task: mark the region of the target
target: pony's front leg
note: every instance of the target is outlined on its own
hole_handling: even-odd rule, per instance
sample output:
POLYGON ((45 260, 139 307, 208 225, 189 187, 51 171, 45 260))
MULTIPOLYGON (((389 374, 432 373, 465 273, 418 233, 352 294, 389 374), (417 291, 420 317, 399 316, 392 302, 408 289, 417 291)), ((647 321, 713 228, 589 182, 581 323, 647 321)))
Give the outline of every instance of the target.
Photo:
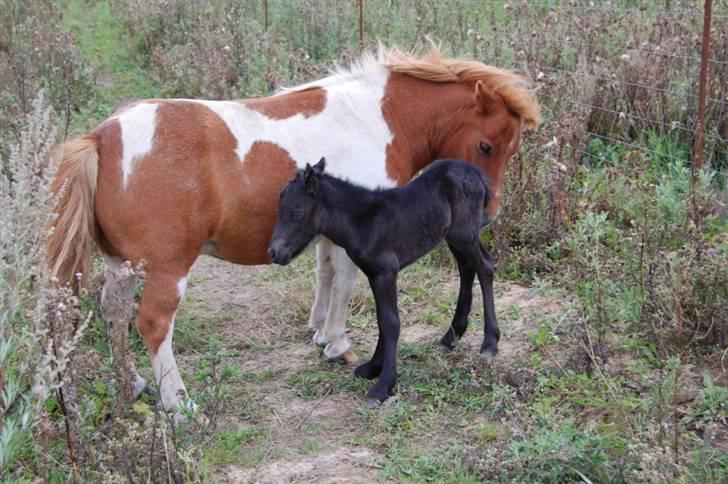
POLYGON ((150 272, 146 281, 139 314, 137 320, 137 326, 150 353, 156 382, 159 386, 161 401, 164 410, 178 409, 182 406, 194 407, 188 396, 185 385, 182 380, 173 354, 172 343, 174 324, 174 318, 178 307, 182 300, 186 287, 187 279, 186 275, 155 272, 150 272))
POLYGON ((335 247, 332 241, 321 235, 316 245, 316 289, 314 301, 312 306, 308 325, 310 329, 319 330, 324 326, 328 310, 331 293, 334 274, 334 270, 332 256, 332 252, 335 247))
POLYGON ((314 336, 315 343, 324 347, 324 354, 327 359, 333 360, 341 358, 349 349, 351 345, 345 334, 346 328, 346 321, 348 314, 348 304, 356 282, 357 268, 344 249, 332 244, 331 257, 333 264, 334 275, 332 281, 331 291, 327 313, 323 327, 318 330, 314 336))
POLYGON ((376 303, 376 308, 379 331, 379 338, 377 349, 371 361, 363 365, 368 370, 380 369, 379 380, 367 393, 367 403, 370 408, 374 407, 388 398, 392 392, 397 380, 396 360, 400 326, 397 304, 396 273, 389 273, 371 277, 370 282, 376 303))

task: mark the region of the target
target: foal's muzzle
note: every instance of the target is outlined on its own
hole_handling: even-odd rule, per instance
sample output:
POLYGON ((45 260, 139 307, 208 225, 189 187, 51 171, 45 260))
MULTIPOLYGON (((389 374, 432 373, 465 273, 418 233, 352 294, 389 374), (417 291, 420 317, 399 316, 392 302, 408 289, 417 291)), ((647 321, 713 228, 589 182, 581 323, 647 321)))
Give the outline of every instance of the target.
POLYGON ((284 247, 280 243, 272 242, 269 247, 268 251, 268 255, 271 262, 282 265, 287 265, 291 260, 291 252, 284 247))

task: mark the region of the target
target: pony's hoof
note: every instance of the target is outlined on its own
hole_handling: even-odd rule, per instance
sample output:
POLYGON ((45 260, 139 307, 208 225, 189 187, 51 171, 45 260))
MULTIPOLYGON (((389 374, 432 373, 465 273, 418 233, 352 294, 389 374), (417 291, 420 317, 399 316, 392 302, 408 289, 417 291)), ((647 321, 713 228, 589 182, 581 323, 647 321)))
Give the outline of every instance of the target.
POLYGON ((317 331, 324 325, 324 321, 317 322, 314 318, 310 317, 308 321, 307 325, 310 330, 317 331))
POLYGON ((317 346, 325 348, 329 343, 329 342, 323 335, 321 330, 317 329, 313 337, 313 341, 317 346))
POLYGON ((325 346, 324 351, 324 355, 327 360, 332 360, 337 361, 342 359, 346 360, 345 354, 350 350, 351 345, 346 337, 344 336, 330 342, 325 346))
POLYGON ((140 393, 137 397, 141 396, 142 393, 147 395, 153 399, 155 399, 155 400, 159 398, 159 394, 152 388, 148 385, 145 385, 142 389, 140 393))
POLYGON ((482 351, 481 349, 481 354, 486 363, 490 363, 495 357, 497 353, 497 351, 490 349, 483 349, 482 351))
POLYGON ((351 366, 357 363, 359 360, 356 354, 350 349, 339 356, 333 359, 327 358, 326 361, 330 363, 339 363, 343 364, 347 366, 351 366))
POLYGON ((193 419, 199 422, 207 418, 198 414, 198 407, 191 398, 186 398, 172 408, 173 413, 172 418, 176 424, 184 424, 193 419))
POLYGON ((132 394, 134 399, 138 399, 143 392, 151 396, 156 398, 156 394, 149 386, 146 380, 139 375, 135 375, 134 380, 131 384, 132 388, 132 394))

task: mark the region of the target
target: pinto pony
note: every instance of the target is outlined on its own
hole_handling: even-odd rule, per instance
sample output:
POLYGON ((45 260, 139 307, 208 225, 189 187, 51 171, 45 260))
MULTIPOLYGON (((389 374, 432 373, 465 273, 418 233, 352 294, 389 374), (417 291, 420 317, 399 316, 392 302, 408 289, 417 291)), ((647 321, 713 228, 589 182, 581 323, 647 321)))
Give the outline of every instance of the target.
POLYGON ((484 210, 491 194, 486 178, 479 169, 456 160, 439 160, 413 181, 401 188, 371 191, 325 174, 325 159, 315 165, 299 172, 281 193, 278 218, 271 240, 269 255, 272 262, 285 265, 302 251, 316 235, 321 234, 343 249, 367 277, 374 295, 379 333, 377 345, 371 360, 357 367, 354 374, 367 379, 380 378, 367 394, 370 408, 384 401, 392 391, 396 382, 396 354, 400 330, 396 283, 398 272, 432 250, 444 239, 456 259, 460 276, 460 289, 454 317, 450 328, 440 341, 448 350, 465 332, 471 307, 474 276, 478 275, 484 303, 484 337, 480 352, 489 360, 496 355, 500 332, 496 321, 493 292, 493 267, 490 256, 479 240, 480 232, 491 220, 484 210))
MULTIPOLYGON (((53 230, 48 243, 48 261, 52 272, 61 283, 74 281, 76 272, 87 273, 94 242, 109 264, 145 261, 146 283, 136 324, 148 348, 164 408, 171 408, 188 397, 171 349, 174 317, 185 292, 189 270, 201 253, 239 264, 269 264, 267 251, 276 218, 279 193, 299 168, 322 155, 332 160, 327 172, 368 188, 403 186, 433 159, 449 157, 461 158, 481 168, 492 181, 494 191, 487 210, 493 216, 498 210, 498 196, 507 162, 519 149, 523 130, 539 124, 539 111, 528 82, 517 74, 471 60, 444 58, 435 46, 426 56, 415 57, 394 49, 365 55, 348 69, 338 70, 327 78, 280 92, 273 97, 227 101, 187 100, 144 100, 119 111, 87 135, 62 145, 54 189, 61 194, 53 230)), ((347 306, 355 282, 356 268, 344 251, 325 238, 317 245, 317 288, 309 323, 316 331, 314 338, 329 359, 342 355, 350 346, 345 334, 347 306)))

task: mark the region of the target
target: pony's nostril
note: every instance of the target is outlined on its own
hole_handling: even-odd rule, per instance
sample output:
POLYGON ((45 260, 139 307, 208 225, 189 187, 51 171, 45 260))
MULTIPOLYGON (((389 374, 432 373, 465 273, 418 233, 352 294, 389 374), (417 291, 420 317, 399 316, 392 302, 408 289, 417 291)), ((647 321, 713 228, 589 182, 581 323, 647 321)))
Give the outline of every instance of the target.
POLYGON ((275 258, 275 256, 276 254, 274 249, 270 248, 268 252, 269 258, 272 262, 275 258))

